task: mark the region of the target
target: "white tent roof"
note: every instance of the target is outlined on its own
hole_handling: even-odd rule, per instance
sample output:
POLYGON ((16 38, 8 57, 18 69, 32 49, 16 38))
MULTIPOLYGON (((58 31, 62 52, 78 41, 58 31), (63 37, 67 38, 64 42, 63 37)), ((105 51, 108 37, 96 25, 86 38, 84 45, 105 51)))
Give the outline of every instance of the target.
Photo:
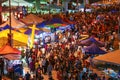
MULTIPOLYGON (((38 3, 43 4, 47 4, 49 3, 45 1, 41 1, 38 3)), ((36 3, 36 1, 34 1, 31 3, 36 3)))
MULTIPOLYGON (((33 4, 23 0, 11 0, 11 6, 24 6, 33 7, 33 4)), ((2 3, 2 7, 3 6, 6 5, 4 6, 9 6, 9 0, 7 1, 2 3)))
MULTIPOLYGON (((11 14, 11 27, 13 28, 17 28, 26 27, 26 25, 15 18, 13 14, 11 14)), ((10 22, 9 20, 4 23, 0 25, 0 27, 3 27, 7 25, 10 25, 9 21, 10 22)))
MULTIPOLYGON (((7 1, 2 3, 2 6, 9 6, 9 0, 7 1)), ((11 5, 14 6, 18 6, 18 4, 12 0, 11 1, 11 5)))

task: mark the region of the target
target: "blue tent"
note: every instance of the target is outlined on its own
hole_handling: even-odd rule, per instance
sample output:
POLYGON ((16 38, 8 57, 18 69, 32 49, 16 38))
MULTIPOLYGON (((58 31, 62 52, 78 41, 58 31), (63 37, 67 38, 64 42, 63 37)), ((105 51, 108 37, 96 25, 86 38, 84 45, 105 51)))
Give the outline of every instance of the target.
POLYGON ((65 22, 61 19, 59 18, 52 18, 51 20, 47 20, 42 22, 42 23, 37 24, 37 28, 41 28, 45 26, 46 25, 48 25, 56 23, 65 24, 69 24, 65 22))
POLYGON ((89 46, 93 43, 94 43, 98 46, 100 47, 104 47, 104 43, 100 41, 98 41, 93 37, 91 37, 87 39, 80 42, 80 45, 85 46, 89 46))
MULTIPOLYGON (((0 28, 0 31, 8 29, 10 29, 10 26, 8 25, 5 26, 0 28)), ((21 31, 15 29, 11 27, 11 30, 15 30, 19 32, 21 31)))
POLYGON ((53 18, 49 21, 48 22, 47 24, 51 24, 58 23, 62 23, 60 24, 65 23, 61 20, 63 19, 57 18, 53 18))
POLYGON ((107 53, 107 52, 101 49, 94 43, 91 44, 91 45, 85 48, 84 49, 86 54, 103 54, 107 53))
POLYGON ((23 68, 22 70, 21 65, 15 65, 14 67, 13 65, 14 71, 14 72, 19 74, 22 75, 23 73, 23 68))
MULTIPOLYGON (((4 26, 6 27, 2 27, 1 26, 0 31, 7 29, 10 29, 10 26, 8 25, 4 26)), ((13 29, 13 28, 12 27, 12 29, 13 29)))
MULTIPOLYGON (((24 34, 30 35, 32 33, 32 29, 29 29, 25 31, 24 34)), ((37 34, 42 31, 36 30, 35 29, 35 34, 37 34)))
POLYGON ((43 21, 43 22, 36 25, 37 28, 42 28, 46 25, 48 21, 43 21))
POLYGON ((64 27, 59 27, 55 29, 57 30, 64 30, 71 29, 71 27, 72 26, 68 25, 64 27))

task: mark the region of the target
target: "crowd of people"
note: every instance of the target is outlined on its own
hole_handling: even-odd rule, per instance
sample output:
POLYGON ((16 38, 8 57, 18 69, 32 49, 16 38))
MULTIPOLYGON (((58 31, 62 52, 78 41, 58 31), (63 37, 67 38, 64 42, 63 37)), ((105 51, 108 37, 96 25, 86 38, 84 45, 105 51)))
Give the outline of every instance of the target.
MULTIPOLYGON (((115 49, 114 45, 114 41, 116 38, 115 33, 119 32, 118 31, 118 19, 119 13, 118 11, 114 12, 110 10, 109 11, 103 12, 98 12, 100 13, 95 12, 89 13, 80 12, 71 14, 63 15, 58 16, 61 17, 66 17, 72 21, 73 23, 74 21, 74 29, 67 30, 62 33, 58 34, 55 35, 55 42, 50 43, 46 43, 40 47, 37 46, 37 47, 33 49, 26 49, 24 57, 28 66, 30 70, 30 72, 28 72, 24 75, 24 79, 27 80, 44 80, 43 74, 49 76, 49 80, 53 80, 54 79, 53 77, 54 75, 52 73, 53 70, 56 71, 57 79, 60 80, 107 80, 106 76, 104 75, 100 75, 92 70, 94 66, 93 60, 92 60, 95 55, 89 54, 85 54, 85 53, 82 46, 78 43, 80 43, 81 35, 85 34, 91 36, 93 36, 97 38, 105 43, 105 47, 106 51, 108 51, 112 48, 113 49, 115 49), (31 74, 33 74, 33 76, 31 79, 31 74)), ((19 79, 23 80, 23 77, 20 77, 23 75, 19 76, 19 79)), ((118 78, 120 75, 120 70, 118 73, 118 78)), ((111 78, 110 76, 109 80, 113 80, 112 76, 111 78)), ((118 5, 116 7, 112 7, 113 11, 118 5)))
MULTIPOLYGON (((113 12, 110 10, 111 11, 96 13, 85 13, 81 12, 67 15, 74 23, 75 21, 75 25, 74 29, 68 30, 63 33, 62 32, 62 36, 58 34, 57 35, 56 42, 52 43, 46 44, 41 48, 37 49, 35 49, 28 54, 28 52, 26 58, 31 72, 36 72, 36 75, 35 75, 38 80, 42 80, 43 78, 42 74, 48 75, 49 76, 49 80, 53 80, 53 78, 52 71, 55 70, 57 74, 57 79, 60 80, 107 80, 107 79, 104 74, 101 76, 94 72, 93 71, 91 67, 92 66, 94 66, 93 63, 92 59, 94 55, 88 55, 83 52, 85 51, 82 51, 82 46, 79 45, 81 36, 79 35, 86 34, 90 36, 93 36, 97 38, 101 41, 105 42, 106 46, 105 44, 106 51, 109 51, 110 48, 114 49, 114 41, 116 37, 115 34, 116 33, 118 32, 118 13, 120 12, 113 12)), ((110 76, 109 80, 113 80, 112 76, 111 78, 110 76)), ((66 17, 66 15, 62 15, 62 17, 66 17)), ((114 9, 113 7, 112 9, 114 9)))

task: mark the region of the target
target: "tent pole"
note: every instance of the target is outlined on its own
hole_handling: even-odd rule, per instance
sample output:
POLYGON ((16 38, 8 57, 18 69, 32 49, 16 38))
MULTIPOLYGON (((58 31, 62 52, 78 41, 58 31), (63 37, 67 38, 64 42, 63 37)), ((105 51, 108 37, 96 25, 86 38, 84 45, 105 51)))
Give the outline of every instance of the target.
POLYGON ((8 43, 11 47, 12 45, 12 39, 11 26, 11 0, 9 0, 9 23, 10 27, 8 37, 8 43))
POLYGON ((11 33, 11 0, 9 0, 9 19, 10 31, 10 35, 11 33))
POLYGON ((32 29, 31 39, 30 48, 33 48, 34 42, 35 30, 36 26, 37 25, 33 24, 32 29))

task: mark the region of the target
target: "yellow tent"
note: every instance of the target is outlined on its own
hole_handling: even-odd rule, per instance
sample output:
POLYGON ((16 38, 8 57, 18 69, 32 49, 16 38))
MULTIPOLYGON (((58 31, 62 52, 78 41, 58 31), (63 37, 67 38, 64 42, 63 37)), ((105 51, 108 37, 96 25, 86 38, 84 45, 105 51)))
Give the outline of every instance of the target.
MULTIPOLYGON (((28 42, 28 36, 22 33, 12 30, 13 38, 13 46, 26 46, 28 42)), ((0 32, 0 46, 2 46, 6 44, 8 40, 8 37, 9 29, 7 29, 0 32)))

